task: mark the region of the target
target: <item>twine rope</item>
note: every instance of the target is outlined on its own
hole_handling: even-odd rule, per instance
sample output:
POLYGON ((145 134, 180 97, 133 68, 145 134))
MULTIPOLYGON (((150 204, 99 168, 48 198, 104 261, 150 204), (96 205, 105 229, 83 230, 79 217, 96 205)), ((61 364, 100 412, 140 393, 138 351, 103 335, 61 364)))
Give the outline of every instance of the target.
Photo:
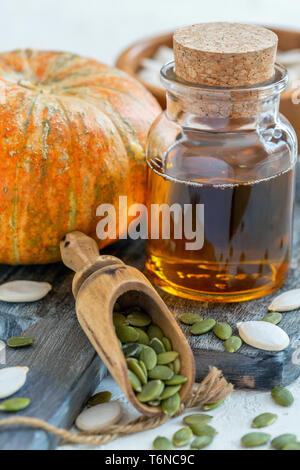
MULTIPOLYGON (((53 434, 62 439, 64 443, 96 445, 104 444, 123 436, 139 432, 156 428, 167 422, 171 418, 164 413, 156 417, 141 416, 123 425, 114 425, 109 427, 104 433, 86 432, 76 433, 54 426, 43 420, 31 417, 18 416, 0 420, 0 430, 7 426, 22 426, 31 428, 40 429, 53 434)), ((214 403, 224 399, 232 392, 233 388, 232 384, 228 383, 222 374, 223 373, 213 366, 203 381, 195 386, 191 394, 185 402, 181 404, 180 408, 175 417, 184 413, 186 409, 201 406, 204 404, 214 403)))

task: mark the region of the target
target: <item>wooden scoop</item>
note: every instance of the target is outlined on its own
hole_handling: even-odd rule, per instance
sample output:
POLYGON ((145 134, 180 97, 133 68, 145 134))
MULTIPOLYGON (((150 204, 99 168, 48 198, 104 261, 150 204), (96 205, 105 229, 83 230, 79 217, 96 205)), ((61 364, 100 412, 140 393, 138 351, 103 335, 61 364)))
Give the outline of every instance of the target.
POLYGON ((174 350, 179 353, 181 364, 180 374, 187 376, 187 381, 183 386, 180 392, 182 402, 191 391, 195 376, 195 367, 193 354, 185 337, 174 318, 163 301, 147 279, 140 271, 130 266, 125 265, 120 259, 112 256, 100 256, 96 241, 80 232, 73 232, 66 235, 60 245, 61 253, 64 264, 76 272, 73 282, 73 293, 76 300, 76 312, 80 324, 93 346, 128 399, 135 408, 142 413, 149 416, 155 416, 161 414, 161 408, 148 406, 137 399, 129 381, 126 362, 114 329, 113 320, 113 308, 116 301, 124 308, 131 306, 141 306, 152 318, 153 322, 159 325, 166 337, 170 338, 174 350))

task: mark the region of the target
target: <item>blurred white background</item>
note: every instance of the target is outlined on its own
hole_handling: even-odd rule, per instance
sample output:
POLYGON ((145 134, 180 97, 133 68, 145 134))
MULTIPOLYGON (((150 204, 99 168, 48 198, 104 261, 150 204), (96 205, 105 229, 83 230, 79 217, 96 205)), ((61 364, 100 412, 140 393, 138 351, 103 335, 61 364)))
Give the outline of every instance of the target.
POLYGON ((300 30, 300 0, 155 0, 1 0, 0 31, 0 51, 27 47, 70 51, 96 58, 104 62, 112 64, 121 50, 136 40, 160 32, 166 32, 182 25, 208 21, 238 21, 289 27, 293 27, 300 30))

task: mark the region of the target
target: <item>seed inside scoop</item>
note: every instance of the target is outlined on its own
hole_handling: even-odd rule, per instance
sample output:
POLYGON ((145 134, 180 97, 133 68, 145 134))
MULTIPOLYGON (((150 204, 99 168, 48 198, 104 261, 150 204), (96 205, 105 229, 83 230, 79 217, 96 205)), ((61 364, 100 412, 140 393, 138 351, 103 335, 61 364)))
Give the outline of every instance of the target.
POLYGON ((43 282, 30 281, 22 280, 14 281, 2 284, 0 287, 0 300, 8 302, 33 302, 41 299, 46 296, 52 287, 49 283, 43 282))
POLYGON ((114 313, 115 319, 122 321, 115 325, 116 329, 116 333, 121 343, 121 347, 125 357, 128 370, 128 375, 129 381, 137 399, 146 406, 155 407, 161 406, 163 412, 171 416, 177 412, 180 406, 181 399, 179 393, 181 389, 188 380, 186 376, 179 374, 182 368, 178 352, 173 350, 171 341, 164 334, 160 327, 152 322, 152 318, 139 307, 135 306, 124 308, 119 304, 118 318, 114 313), (125 319, 130 325, 124 323, 125 319))

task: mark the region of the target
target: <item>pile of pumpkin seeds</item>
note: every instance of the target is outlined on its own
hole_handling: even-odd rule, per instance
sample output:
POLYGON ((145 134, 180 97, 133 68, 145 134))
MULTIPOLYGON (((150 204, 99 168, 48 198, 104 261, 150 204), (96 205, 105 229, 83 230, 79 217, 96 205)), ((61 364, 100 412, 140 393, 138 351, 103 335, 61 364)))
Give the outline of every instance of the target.
POLYGON ((191 313, 187 313, 179 316, 179 321, 184 324, 190 326, 190 333, 193 335, 202 335, 211 331, 220 339, 224 342, 224 346, 227 352, 234 353, 238 351, 242 345, 242 340, 237 336, 232 335, 232 329, 230 325, 226 322, 220 322, 218 323, 212 318, 203 319, 203 318, 196 314, 191 313))
POLYGON ((179 392, 183 384, 187 381, 186 377, 180 374, 181 365, 178 353, 172 349, 172 345, 170 339, 164 336, 163 332, 159 326, 153 323, 151 317, 139 307, 135 306, 121 310, 119 304, 115 304, 113 315, 113 320, 116 332, 127 363, 129 379, 132 387, 139 401, 153 407, 160 406, 165 413, 170 416, 174 415, 178 410, 180 406, 180 397, 179 392))

